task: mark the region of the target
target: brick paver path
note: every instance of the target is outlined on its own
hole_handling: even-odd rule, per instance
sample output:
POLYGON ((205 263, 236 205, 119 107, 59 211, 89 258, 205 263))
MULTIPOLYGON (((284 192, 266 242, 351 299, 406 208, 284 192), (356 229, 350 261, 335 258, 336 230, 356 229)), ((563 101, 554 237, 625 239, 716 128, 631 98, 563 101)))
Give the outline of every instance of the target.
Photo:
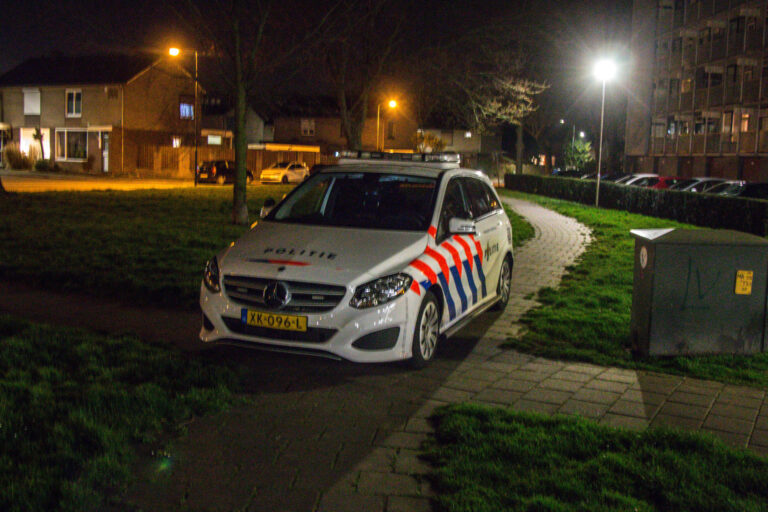
POLYGON ((335 512, 359 510, 383 512, 431 510, 429 500, 432 492, 423 477, 430 469, 418 457, 419 447, 432 430, 427 420, 435 408, 446 404, 467 401, 549 414, 572 414, 594 419, 608 425, 636 429, 659 425, 705 430, 736 446, 747 446, 757 452, 768 455, 768 403, 762 390, 670 375, 543 359, 499 347, 507 338, 519 335, 523 328, 518 322, 522 314, 537 304, 530 296, 544 286, 557 286, 567 266, 583 252, 590 239, 590 230, 573 220, 523 200, 503 198, 504 202, 526 218, 535 227, 535 237, 517 250, 513 275, 513 293, 507 309, 501 315, 483 315, 458 335, 481 338, 472 351, 425 403, 408 420, 404 426, 377 440, 371 454, 326 492, 320 502, 319 511, 335 512))

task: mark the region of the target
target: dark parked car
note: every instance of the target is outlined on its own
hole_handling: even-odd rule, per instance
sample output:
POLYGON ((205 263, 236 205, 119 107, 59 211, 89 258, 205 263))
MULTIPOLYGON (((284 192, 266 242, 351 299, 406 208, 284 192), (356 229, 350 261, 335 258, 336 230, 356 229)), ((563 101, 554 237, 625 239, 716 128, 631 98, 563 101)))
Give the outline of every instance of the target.
POLYGON ((694 192, 708 192, 713 187, 726 181, 726 180, 722 178, 700 177, 692 178, 682 179, 669 188, 675 190, 694 192))
MULTIPOLYGON (((227 183, 233 183, 236 169, 234 161, 224 160, 217 160, 215 161, 206 161, 201 164, 197 174, 197 181, 201 183, 216 183, 220 185, 227 183)), ((248 184, 252 183, 254 178, 252 172, 246 169, 246 179, 248 184)))
MULTIPOLYGON (((733 197, 761 199, 765 200, 768 199, 768 183, 749 183, 751 182, 741 183, 732 183, 720 189, 718 195, 733 197)), ((714 187, 712 190, 715 191, 714 187)))
POLYGON ((309 170, 309 175, 313 175, 320 171, 324 169, 329 168, 334 166, 334 164, 314 164, 309 170))

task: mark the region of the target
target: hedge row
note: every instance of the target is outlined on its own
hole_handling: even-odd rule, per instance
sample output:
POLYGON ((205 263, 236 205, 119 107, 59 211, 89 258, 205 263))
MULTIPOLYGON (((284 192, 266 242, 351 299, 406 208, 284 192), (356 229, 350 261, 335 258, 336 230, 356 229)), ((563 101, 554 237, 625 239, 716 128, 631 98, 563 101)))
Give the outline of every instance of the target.
MULTIPOLYGON (((703 227, 731 229, 764 236, 768 233, 768 201, 736 198, 667 190, 659 190, 620 185, 610 182, 600 182, 599 207, 621 210, 656 217, 670 219, 703 227)), ((505 178, 505 187, 512 190, 546 196, 590 205, 594 205, 596 184, 594 180, 507 174, 505 178)))

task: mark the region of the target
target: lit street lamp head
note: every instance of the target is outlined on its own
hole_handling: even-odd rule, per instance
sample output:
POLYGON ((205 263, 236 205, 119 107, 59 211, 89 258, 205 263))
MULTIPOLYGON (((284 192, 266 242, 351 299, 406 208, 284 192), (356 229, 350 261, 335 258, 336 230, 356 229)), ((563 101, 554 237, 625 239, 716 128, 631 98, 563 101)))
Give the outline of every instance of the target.
POLYGON ((180 54, 180 49, 175 47, 171 47, 168 52, 170 56, 176 57, 177 56, 180 54))
POLYGON ((388 102, 388 106, 391 108, 393 108, 397 107, 397 102, 395 100, 391 100, 388 102))
POLYGON ((615 64, 612 60, 608 59, 601 59, 595 63, 593 70, 595 77, 602 82, 606 82, 611 80, 615 77, 617 69, 615 64))

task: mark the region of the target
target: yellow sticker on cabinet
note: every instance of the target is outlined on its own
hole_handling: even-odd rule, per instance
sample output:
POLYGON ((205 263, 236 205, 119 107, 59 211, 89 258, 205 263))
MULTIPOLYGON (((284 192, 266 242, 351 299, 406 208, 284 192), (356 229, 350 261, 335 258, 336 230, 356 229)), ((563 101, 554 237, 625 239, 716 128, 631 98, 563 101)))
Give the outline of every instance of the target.
POLYGON ((737 272, 735 288, 735 294, 742 295, 750 295, 752 291, 753 271, 739 270, 737 272))

